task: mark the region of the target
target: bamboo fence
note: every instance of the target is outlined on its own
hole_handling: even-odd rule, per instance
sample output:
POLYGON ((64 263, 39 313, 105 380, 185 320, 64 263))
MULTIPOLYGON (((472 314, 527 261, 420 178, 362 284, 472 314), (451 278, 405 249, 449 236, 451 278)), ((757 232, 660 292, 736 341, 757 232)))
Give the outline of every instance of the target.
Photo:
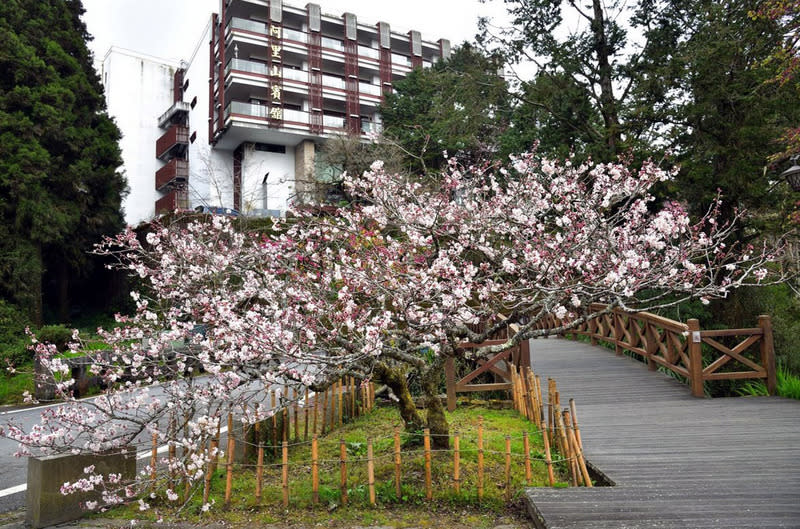
MULTIPOLYGON (((513 493, 512 482, 531 485, 533 464, 544 465, 549 486, 555 486, 557 470, 568 477, 570 485, 592 487, 592 480, 585 461, 575 402, 562 409, 555 381, 548 378, 547 388, 528 366, 518 370, 511 365, 511 394, 512 407, 535 426, 535 432, 523 431, 514 436, 507 434, 490 446, 481 418, 475 432, 456 432, 451 436, 449 450, 432 450, 432 434, 428 429, 420 434, 422 449, 403 449, 399 427, 384 438, 365 439, 366 453, 349 454, 350 443, 319 438, 351 419, 370 412, 375 405, 374 386, 348 378, 338 382, 323 392, 311 395, 305 390, 304 398, 294 389, 292 404, 278 409, 269 419, 236 429, 233 412, 227 415, 227 446, 224 454, 220 453, 220 431, 204 445, 199 455, 207 461, 202 488, 204 504, 212 500, 212 478, 220 464, 224 465, 224 506, 231 506, 234 477, 249 472, 255 481, 254 502, 277 501, 275 497, 265 498, 265 490, 280 490, 280 502, 289 508, 295 495, 291 485, 291 479, 310 474, 311 504, 320 504, 320 483, 337 483, 337 501, 344 505, 350 501, 349 491, 360 488, 367 491, 369 504, 377 504, 380 495, 392 494, 394 500, 403 497, 404 485, 424 490, 424 498, 429 501, 434 497, 433 460, 438 461, 437 472, 441 472, 443 460, 448 470, 449 491, 462 494, 465 486, 465 456, 470 458, 471 484, 479 501, 486 492, 486 460, 488 456, 502 460, 502 481, 498 483, 496 474, 491 477, 509 501, 513 493), (375 466, 379 461, 393 468, 389 480, 393 486, 377 487, 375 466), (338 444, 338 459, 320 459, 320 444, 338 444), (532 455, 530 433, 542 434, 543 450, 532 455), (280 475, 280 484, 264 482, 267 472, 272 476, 280 475), (512 451, 512 437, 523 448, 512 451), (423 469, 413 460, 422 455, 423 469), (366 482, 357 482, 358 476, 363 478, 366 466, 366 482), (309 456, 296 457, 307 450, 309 456), (294 456, 290 462, 290 450, 294 456)), ((153 436, 151 461, 147 469, 156 485, 158 436, 153 436)), ((168 456, 161 461, 161 466, 172 469, 176 452, 171 442, 168 456)), ((444 489, 441 475, 437 475, 436 491, 444 489)), ((190 484, 184 481, 184 499, 189 497, 190 484)), ((172 489, 177 477, 169 474, 169 484, 172 489)), ((269 401, 277 407, 277 400, 273 391, 269 401)))

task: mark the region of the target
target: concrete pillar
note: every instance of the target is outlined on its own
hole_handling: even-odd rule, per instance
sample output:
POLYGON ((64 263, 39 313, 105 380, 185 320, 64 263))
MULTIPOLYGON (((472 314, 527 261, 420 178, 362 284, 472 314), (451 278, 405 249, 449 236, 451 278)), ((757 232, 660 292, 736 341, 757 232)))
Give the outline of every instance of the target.
POLYGON ((311 140, 304 140, 295 147, 295 183, 296 199, 298 203, 302 204, 311 202, 315 200, 316 184, 314 167, 315 155, 315 143, 311 140))

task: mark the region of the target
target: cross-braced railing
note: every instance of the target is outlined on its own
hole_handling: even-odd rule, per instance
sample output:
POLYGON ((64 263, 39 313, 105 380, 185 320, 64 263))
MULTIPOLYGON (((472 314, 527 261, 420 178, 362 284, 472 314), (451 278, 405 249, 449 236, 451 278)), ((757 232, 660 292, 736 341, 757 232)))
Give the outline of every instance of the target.
MULTIPOLYGON (((571 333, 589 336, 593 345, 603 342, 614 345, 617 355, 622 355, 625 350, 644 359, 652 371, 660 366, 685 378, 690 384, 693 396, 703 396, 705 381, 749 379, 763 379, 770 394, 774 394, 776 387, 776 373, 771 321, 768 315, 758 316, 758 327, 737 329, 701 330, 697 319, 691 319, 683 323, 646 312, 631 313, 617 309, 577 326, 571 333)), ((592 311, 602 311, 603 305, 592 305, 592 311)))

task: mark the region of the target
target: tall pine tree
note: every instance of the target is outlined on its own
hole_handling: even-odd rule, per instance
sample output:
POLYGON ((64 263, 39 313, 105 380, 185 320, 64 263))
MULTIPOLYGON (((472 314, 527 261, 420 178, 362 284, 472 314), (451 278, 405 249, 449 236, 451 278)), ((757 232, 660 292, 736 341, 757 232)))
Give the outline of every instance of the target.
POLYGON ((115 232, 122 227, 121 199, 126 187, 125 179, 117 170, 122 162, 118 141, 121 133, 107 114, 100 80, 92 65, 92 56, 87 47, 90 37, 80 17, 84 11, 81 0, 6 0, 0 4, 0 84, 0 296, 25 310, 36 324, 43 320, 44 298, 61 318, 68 316, 70 284, 85 277, 91 268, 87 252, 102 234, 115 232))

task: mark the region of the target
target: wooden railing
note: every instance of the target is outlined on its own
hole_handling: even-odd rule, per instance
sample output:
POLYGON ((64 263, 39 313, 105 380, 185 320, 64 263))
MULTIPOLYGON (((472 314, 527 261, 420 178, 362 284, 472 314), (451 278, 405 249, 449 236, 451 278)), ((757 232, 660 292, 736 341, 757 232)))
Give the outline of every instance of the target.
MULTIPOLYGON (((776 370, 771 321, 768 315, 759 315, 757 327, 737 329, 701 330, 697 319, 691 319, 683 323, 646 312, 631 313, 615 309, 579 325, 566 334, 589 336, 593 345, 603 342, 614 346, 617 355, 621 355, 626 351, 643 359, 651 370, 657 370, 659 366, 688 380, 693 396, 705 396, 704 382, 711 381, 750 379, 764 379, 769 395, 776 393, 776 370)), ((530 353, 528 341, 524 339, 520 344, 479 363, 476 369, 457 381, 454 358, 447 358, 445 366, 448 410, 455 410, 457 393, 502 390, 511 390, 511 365, 520 370, 530 365, 530 353), (500 378, 501 382, 475 384, 473 379, 485 373, 491 373, 500 378)), ((519 330, 515 324, 511 324, 499 334, 480 344, 470 343, 459 344, 462 350, 506 343, 519 330)), ((565 324, 552 316, 541 319, 536 328, 556 331, 565 324)), ((606 306, 595 304, 590 307, 593 312, 602 312, 606 306)))
MULTIPOLYGON (((624 351, 640 356, 653 371, 660 366, 685 378, 690 385, 693 396, 704 397, 704 382, 709 381, 748 379, 763 379, 770 395, 776 394, 776 371, 771 322, 769 315, 758 316, 758 327, 737 329, 701 330, 697 319, 690 319, 685 324, 646 312, 630 313, 617 309, 580 325, 569 333, 589 336, 593 345, 602 342, 613 345, 617 355, 622 355, 624 351), (707 361, 704 366, 704 343, 707 361), (723 341, 734 341, 727 346, 723 341)), ((556 328, 559 322, 552 318, 542 322, 541 328, 556 328)), ((592 311, 603 310, 603 305, 592 305, 592 311)))
MULTIPOLYGON (((446 359, 445 368, 447 395, 447 409, 452 412, 456 407, 456 393, 472 392, 512 390, 512 380, 511 365, 520 372, 530 366, 530 352, 528 340, 524 340, 519 344, 510 348, 486 360, 480 360, 476 369, 460 379, 456 380, 455 360, 451 357, 446 359), (483 373, 491 373, 500 378, 502 382, 476 384, 472 382, 483 373)), ((518 330, 518 325, 512 323, 482 343, 471 343, 467 342, 459 344, 459 349, 464 350, 503 344, 513 337, 518 330)), ((504 318, 501 314, 497 317, 504 318)))

